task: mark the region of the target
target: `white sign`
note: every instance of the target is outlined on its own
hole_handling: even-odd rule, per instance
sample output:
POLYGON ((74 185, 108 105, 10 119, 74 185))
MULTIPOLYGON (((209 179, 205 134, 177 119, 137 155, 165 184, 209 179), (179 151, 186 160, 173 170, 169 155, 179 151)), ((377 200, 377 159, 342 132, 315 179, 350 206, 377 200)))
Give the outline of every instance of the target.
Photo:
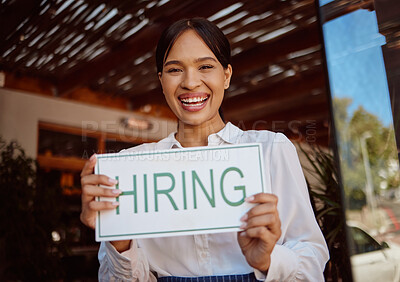
MULTIPOLYGON (((270 188, 264 180, 264 174, 262 148, 260 144, 245 144, 214 147, 200 147, 159 151, 122 153, 97 155, 97 164, 95 170, 96 174, 104 174, 119 181, 115 188, 124 191, 115 199, 120 202, 116 210, 100 211, 96 221, 96 240, 100 241, 196 234, 238 231, 241 217, 252 205, 244 201, 245 197, 262 192, 271 192, 270 188)), ((101 200, 115 200, 103 198, 101 200)))

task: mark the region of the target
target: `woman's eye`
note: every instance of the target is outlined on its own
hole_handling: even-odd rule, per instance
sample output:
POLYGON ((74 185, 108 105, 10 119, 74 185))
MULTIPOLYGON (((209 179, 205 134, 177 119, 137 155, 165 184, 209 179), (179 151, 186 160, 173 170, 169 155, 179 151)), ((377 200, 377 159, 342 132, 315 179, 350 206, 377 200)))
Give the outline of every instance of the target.
POLYGON ((204 65, 200 67, 200 71, 201 70, 211 69, 215 67, 211 65, 210 65, 204 65))
POLYGON ((167 70, 168 73, 172 73, 182 71, 180 69, 176 68, 171 68, 167 70))

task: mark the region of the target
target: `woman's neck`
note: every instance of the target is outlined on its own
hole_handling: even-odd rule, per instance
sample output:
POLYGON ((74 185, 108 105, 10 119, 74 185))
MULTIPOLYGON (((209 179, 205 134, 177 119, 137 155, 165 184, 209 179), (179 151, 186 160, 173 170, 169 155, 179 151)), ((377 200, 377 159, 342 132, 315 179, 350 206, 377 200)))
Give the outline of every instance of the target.
POLYGON ((182 121, 178 121, 178 130, 176 136, 176 138, 184 148, 185 147, 208 146, 208 135, 218 132, 223 128, 224 128, 225 124, 219 115, 209 121, 203 123, 199 125, 194 125, 186 124, 182 121))

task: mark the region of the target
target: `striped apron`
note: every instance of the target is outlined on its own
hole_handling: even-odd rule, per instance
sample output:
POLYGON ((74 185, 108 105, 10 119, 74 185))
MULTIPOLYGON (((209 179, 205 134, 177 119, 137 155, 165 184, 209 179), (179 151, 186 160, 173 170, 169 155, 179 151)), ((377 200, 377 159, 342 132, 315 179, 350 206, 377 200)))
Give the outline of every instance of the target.
POLYGON ((190 277, 186 277, 168 276, 162 277, 157 279, 157 281, 162 282, 253 282, 257 281, 253 272, 249 274, 233 275, 216 276, 212 276, 190 277))

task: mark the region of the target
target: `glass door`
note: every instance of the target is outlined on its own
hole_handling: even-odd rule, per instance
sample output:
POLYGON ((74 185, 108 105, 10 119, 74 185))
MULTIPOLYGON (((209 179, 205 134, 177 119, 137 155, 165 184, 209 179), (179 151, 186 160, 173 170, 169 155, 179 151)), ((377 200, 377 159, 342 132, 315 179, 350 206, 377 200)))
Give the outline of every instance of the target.
POLYGON ((396 132, 399 139, 399 107, 400 90, 399 86, 400 68, 400 1, 396 0, 357 1, 351 0, 319 0, 319 4, 332 103, 345 207, 353 277, 353 281, 400 281, 400 183, 398 149, 396 145, 396 132))

